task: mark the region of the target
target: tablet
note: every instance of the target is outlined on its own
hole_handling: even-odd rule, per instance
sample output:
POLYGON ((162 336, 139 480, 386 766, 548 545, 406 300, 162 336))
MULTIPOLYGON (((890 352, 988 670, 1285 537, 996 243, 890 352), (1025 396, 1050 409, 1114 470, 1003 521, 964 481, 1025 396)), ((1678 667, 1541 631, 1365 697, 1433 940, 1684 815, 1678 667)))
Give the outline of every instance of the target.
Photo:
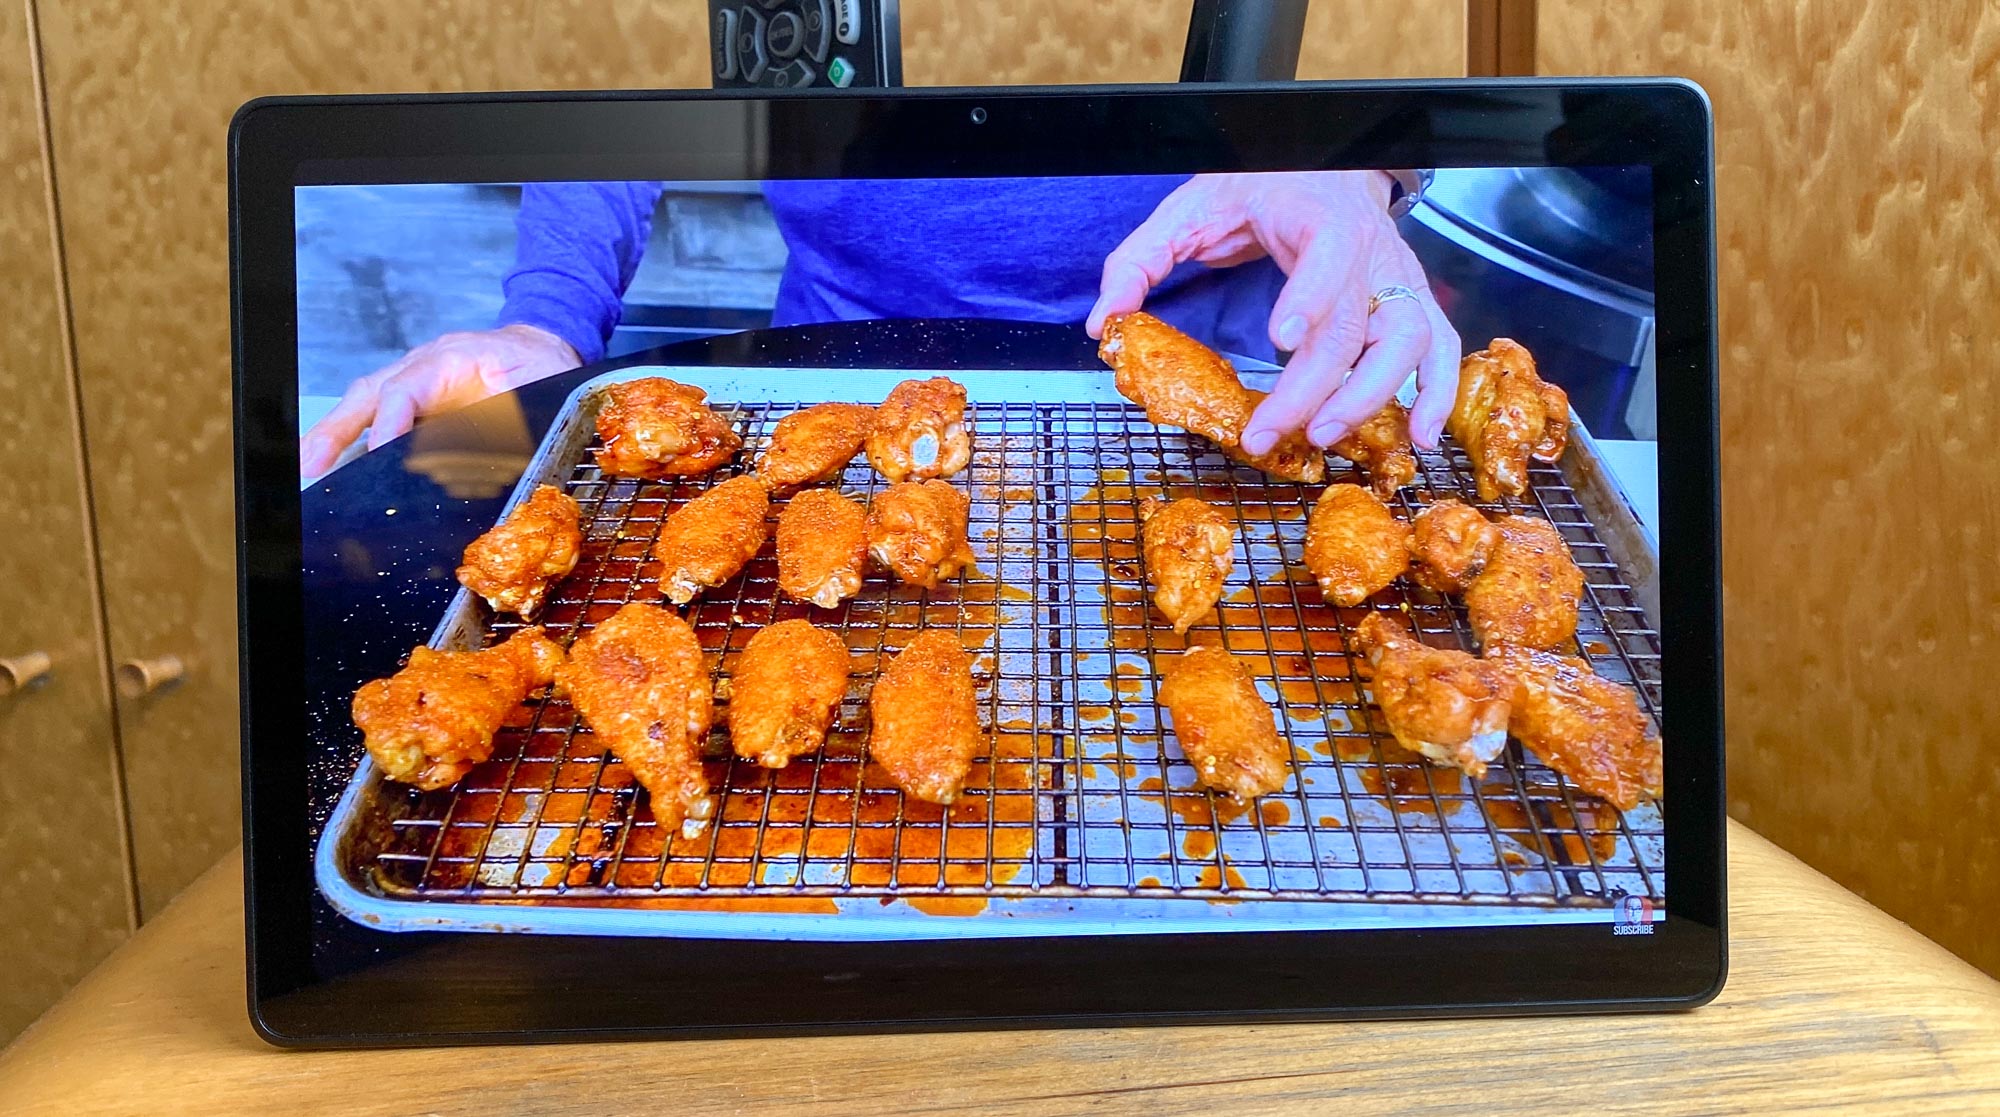
POLYGON ((241 109, 229 133, 250 1011, 270 1042, 311 1045, 1692 1008, 1717 993, 1725 968, 1712 164, 1707 100, 1686 81, 1508 81, 845 92, 770 97, 629 93, 263 99, 241 109))

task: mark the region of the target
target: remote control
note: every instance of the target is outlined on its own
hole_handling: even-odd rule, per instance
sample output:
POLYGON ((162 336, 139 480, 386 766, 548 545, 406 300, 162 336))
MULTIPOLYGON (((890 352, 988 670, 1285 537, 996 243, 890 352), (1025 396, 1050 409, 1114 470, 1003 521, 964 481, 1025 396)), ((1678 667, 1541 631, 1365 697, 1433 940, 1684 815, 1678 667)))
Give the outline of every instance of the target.
POLYGON ((899 0, 709 0, 712 80, 716 88, 794 89, 808 87, 888 87, 901 85, 899 0))

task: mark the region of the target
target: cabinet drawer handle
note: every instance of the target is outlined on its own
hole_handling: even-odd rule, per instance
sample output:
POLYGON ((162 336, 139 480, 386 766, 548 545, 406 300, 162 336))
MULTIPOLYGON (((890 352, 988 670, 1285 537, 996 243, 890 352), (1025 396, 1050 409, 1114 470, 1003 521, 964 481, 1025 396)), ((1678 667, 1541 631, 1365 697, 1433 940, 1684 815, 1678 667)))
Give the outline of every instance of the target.
POLYGON ((0 658, 0 697, 5 697, 39 684, 48 678, 52 669, 52 659, 48 653, 40 651, 31 651, 20 655, 0 658))
POLYGON ((114 679, 119 695, 128 700, 135 700, 178 683, 185 674, 184 664, 178 656, 170 654, 151 658, 126 660, 119 663, 114 670, 114 679))

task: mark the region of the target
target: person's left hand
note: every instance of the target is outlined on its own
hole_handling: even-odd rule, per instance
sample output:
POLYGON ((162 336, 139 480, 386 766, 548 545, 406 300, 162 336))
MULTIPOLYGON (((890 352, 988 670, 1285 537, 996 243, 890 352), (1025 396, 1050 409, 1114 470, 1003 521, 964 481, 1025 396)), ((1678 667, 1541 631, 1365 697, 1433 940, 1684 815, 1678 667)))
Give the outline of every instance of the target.
POLYGON ((1415 368, 1419 392, 1409 420, 1414 442, 1434 449, 1455 394, 1461 341, 1432 296, 1424 273, 1387 214, 1392 179, 1378 171, 1197 175, 1174 191, 1105 260, 1098 299, 1085 323, 1091 337, 1100 337, 1106 317, 1139 309, 1148 293, 1179 264, 1190 260, 1221 268, 1269 256, 1288 277, 1267 325, 1273 346, 1293 354, 1268 398, 1256 409, 1241 439, 1249 454, 1267 453, 1284 434, 1303 427, 1313 444, 1326 448, 1380 410, 1415 368), (1417 297, 1385 300, 1370 314, 1370 295, 1392 286, 1409 287, 1417 297))

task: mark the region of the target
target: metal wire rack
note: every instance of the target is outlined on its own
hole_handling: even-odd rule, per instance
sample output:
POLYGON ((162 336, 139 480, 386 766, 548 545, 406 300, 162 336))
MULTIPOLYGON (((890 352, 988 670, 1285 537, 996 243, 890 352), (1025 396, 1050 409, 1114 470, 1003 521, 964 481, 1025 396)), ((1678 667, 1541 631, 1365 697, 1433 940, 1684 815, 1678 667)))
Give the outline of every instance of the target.
MULTIPOLYGON (((736 656, 758 628, 798 615, 840 632, 854 653, 849 690, 825 750, 774 772, 732 757, 718 729, 707 771, 720 803, 713 824, 692 839, 658 827, 627 769, 601 748, 562 699, 536 695, 507 722, 491 760, 441 792, 404 791, 372 862, 374 884, 390 898, 646 907, 758 897, 828 912, 837 898, 895 897, 939 913, 1001 897, 1336 901, 1602 906, 1623 893, 1663 898, 1663 823, 1651 805, 1623 813, 1579 792, 1513 742, 1480 782, 1429 764, 1393 743, 1368 701, 1368 671, 1350 641, 1367 609, 1400 608, 1428 642, 1473 647, 1462 605, 1401 581, 1358 609, 1327 606, 1298 560, 1314 488, 1268 479, 1119 403, 1009 402, 978 407, 972 465, 952 481, 972 495, 970 535, 979 571, 926 593, 872 575, 858 597, 831 611, 780 598, 769 546, 740 575, 682 610, 711 654, 722 704, 736 656), (867 693, 879 665, 922 628, 953 627, 970 652, 992 751, 976 763, 961 801, 948 810, 906 798, 866 761, 867 693), (1156 658, 1196 643, 1219 643, 1246 657, 1292 748, 1292 777, 1282 791, 1242 806, 1200 789, 1155 706, 1156 658), (1136 536, 1141 499, 1195 494, 1232 512, 1238 524, 1236 562, 1216 613, 1180 637, 1150 608, 1136 536)), ((584 512, 585 556, 538 620, 564 645, 628 601, 661 601, 649 552, 663 518, 682 503, 752 463, 776 421, 803 404, 757 403, 738 407, 746 447, 737 464, 708 478, 657 483, 603 477, 585 453, 565 482, 584 512)), ((1587 582, 1575 650, 1601 675, 1635 686, 1648 716, 1660 721, 1660 640, 1560 469, 1535 465, 1528 500, 1483 507, 1548 518, 1566 537, 1587 582)), ((1404 517, 1447 495, 1478 505, 1464 455, 1450 447, 1421 455, 1422 476, 1395 500, 1404 517)), ((884 483, 859 457, 842 476, 843 489, 868 501, 884 483)), ((485 638, 503 640, 519 622, 497 618, 485 638)))

